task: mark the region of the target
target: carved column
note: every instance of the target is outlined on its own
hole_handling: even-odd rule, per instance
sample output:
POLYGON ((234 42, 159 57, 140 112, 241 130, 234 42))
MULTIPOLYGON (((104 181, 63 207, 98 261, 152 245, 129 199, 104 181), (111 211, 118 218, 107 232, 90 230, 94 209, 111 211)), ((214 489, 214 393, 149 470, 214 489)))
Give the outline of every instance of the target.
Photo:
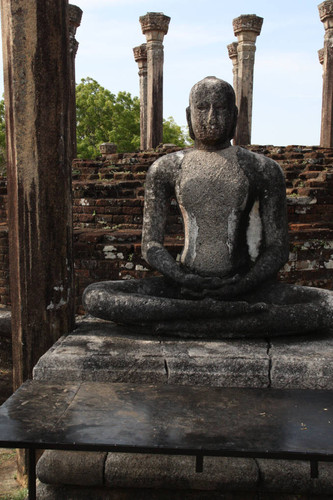
POLYGON ((238 107, 238 52, 237 50, 238 44, 237 42, 233 42, 227 46, 229 58, 231 59, 233 66, 233 85, 236 97, 236 104, 238 107))
POLYGON ((255 15, 242 15, 233 20, 234 35, 238 37, 238 45, 237 49, 238 55, 238 87, 237 89, 239 114, 235 137, 235 144, 251 144, 252 111, 253 89, 253 80, 255 53, 256 48, 255 44, 257 36, 260 35, 263 19, 255 15))
POLYGON ((140 92, 140 146, 141 150, 147 150, 147 49, 146 44, 142 44, 134 48, 133 49, 135 61, 138 63, 139 72, 140 92))
POLYGON ((163 48, 163 40, 168 31, 168 26, 171 18, 161 13, 148 12, 145 16, 141 16, 140 21, 143 33, 146 37, 147 45, 147 69, 148 73, 147 80, 147 148, 154 148, 160 144, 163 140, 163 63, 164 59, 163 48))
POLYGON ((70 105, 69 109, 70 115, 70 141, 71 149, 69 153, 70 160, 76 159, 77 151, 76 128, 76 92, 75 69, 75 60, 79 44, 75 38, 76 30, 80 25, 83 11, 76 5, 68 4, 69 24, 69 40, 70 62, 70 105))
POLYGON ((32 375, 32 368, 40 357, 62 335, 70 331, 74 325, 74 304, 72 234, 71 170, 69 159, 69 122, 69 91, 68 4, 66 0, 1 0, 1 11, 6 112, 9 244, 13 347, 14 389, 32 375))
POLYGON ((323 2, 318 6, 320 18, 324 25, 325 29, 323 63, 323 85, 322 104, 321 127, 321 132, 320 145, 323 147, 333 147, 333 1, 329 0, 323 2))

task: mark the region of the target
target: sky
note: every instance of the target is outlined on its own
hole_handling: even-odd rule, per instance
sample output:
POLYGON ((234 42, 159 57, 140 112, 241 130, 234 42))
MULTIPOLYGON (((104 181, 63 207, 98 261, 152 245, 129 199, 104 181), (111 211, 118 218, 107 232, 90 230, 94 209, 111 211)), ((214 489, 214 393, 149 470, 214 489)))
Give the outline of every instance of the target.
POLYGON ((209 75, 213 75, 232 83, 232 63, 228 56, 226 45, 237 40, 233 33, 232 20, 242 14, 255 14, 264 18, 261 34, 257 39, 254 78, 252 144, 292 145, 319 145, 322 86, 322 67, 319 62, 317 51, 323 46, 324 30, 318 11, 318 1, 310 0, 84 0, 69 0, 83 10, 82 21, 76 35, 79 45, 76 61, 76 81, 89 76, 114 93, 123 90, 139 96, 138 68, 133 56, 133 47, 145 42, 138 16, 151 12, 161 12, 171 17, 168 34, 164 38, 164 118, 172 116, 179 125, 186 126, 185 108, 188 104, 189 91, 196 82, 209 75))

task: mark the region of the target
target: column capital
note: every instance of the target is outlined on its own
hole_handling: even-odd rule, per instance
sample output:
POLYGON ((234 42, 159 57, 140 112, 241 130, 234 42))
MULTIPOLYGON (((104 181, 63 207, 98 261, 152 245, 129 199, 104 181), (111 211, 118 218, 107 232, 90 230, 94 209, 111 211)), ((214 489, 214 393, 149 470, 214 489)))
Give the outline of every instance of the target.
POLYGON ((323 66, 324 60, 324 48, 320 49, 318 51, 318 56, 320 64, 322 64, 323 66))
POLYGON ((332 27, 333 19, 333 0, 327 0, 318 5, 318 7, 320 19, 324 24, 325 29, 332 27))
POLYGON ((81 8, 75 5, 71 4, 68 5, 69 25, 74 27, 75 30, 80 26, 83 12, 81 8))
POLYGON ((235 37, 241 35, 245 32, 251 34, 254 42, 256 37, 260 35, 263 22, 263 18, 255 15, 254 13, 250 15, 242 15, 234 19, 233 20, 233 26, 235 37))
POLYGON ((148 12, 145 16, 140 16, 139 20, 142 28, 142 32, 146 37, 148 41, 158 41, 162 42, 164 37, 167 33, 170 20, 170 17, 158 12, 148 12))
POLYGON ((134 58, 136 62, 142 61, 146 61, 147 59, 147 47, 146 43, 139 45, 133 48, 134 58))
POLYGON ((237 50, 238 46, 238 42, 232 42, 231 44, 227 45, 228 52, 229 58, 233 60, 234 59, 238 57, 238 52, 237 50))

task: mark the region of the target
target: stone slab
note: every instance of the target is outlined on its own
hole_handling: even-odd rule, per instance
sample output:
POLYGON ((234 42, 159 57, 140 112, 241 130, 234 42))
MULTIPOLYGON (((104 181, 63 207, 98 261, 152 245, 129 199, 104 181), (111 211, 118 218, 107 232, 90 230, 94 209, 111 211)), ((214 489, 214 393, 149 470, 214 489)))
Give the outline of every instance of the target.
POLYGON ((81 462, 81 454, 77 452, 48 451, 43 455, 38 466, 38 477, 51 486, 46 491, 55 491, 64 484, 83 494, 87 490, 87 486, 104 487, 103 491, 111 493, 120 489, 125 492, 130 492, 137 488, 140 491, 162 492, 167 488, 173 492, 183 491, 185 496, 188 489, 193 492, 230 493, 245 492, 249 495, 253 492, 280 494, 282 499, 286 495, 318 495, 319 499, 331 495, 333 488, 333 463, 318 462, 319 478, 311 478, 309 462, 300 461, 214 457, 205 457, 203 473, 195 473, 195 458, 188 456, 159 456, 147 454, 133 454, 109 453, 102 463, 102 454, 91 452, 86 462, 93 465, 90 470, 83 463, 83 469, 87 477, 80 483, 80 473, 76 464, 81 462), (67 454, 64 463, 60 463, 63 457, 63 453, 67 454), (103 471, 103 479, 101 483, 101 464, 103 471), (95 476, 97 461, 98 465, 97 476, 95 476), (60 461, 55 472, 54 467, 60 461))
POLYGON ((333 389, 333 337, 332 332, 312 336, 281 338, 273 340, 268 351, 271 361, 271 366, 270 375, 272 387, 281 388, 290 388, 333 389))
POLYGON ((171 383, 189 385, 202 385, 231 387, 318 388, 333 389, 333 330, 319 336, 314 334, 302 337, 282 337, 270 342, 266 339, 238 340, 177 340, 170 338, 149 335, 141 328, 120 326, 113 323, 89 317, 78 320, 77 329, 67 336, 62 337, 38 362, 34 369, 34 379, 54 382, 73 381, 131 382, 154 383, 171 383))
MULTIPOLYGON (((65 485, 59 486, 39 484, 37 492, 37 496, 38 500, 65 500, 63 499, 73 500, 167 500, 257 500, 257 493, 242 492, 230 493, 218 491, 186 490, 156 489, 148 488, 144 489, 136 488, 83 488, 65 485)), ((297 497, 274 496, 270 492, 268 497, 262 495, 260 500, 303 500, 303 498, 297 497)), ((304 500, 309 500, 305 497, 304 500)))
POLYGON ((85 486, 101 486, 104 482, 104 468, 107 452, 75 452, 59 450, 56 452, 47 449, 38 462, 36 471, 39 479, 43 482, 49 484, 71 484, 85 486))
POLYGON ((168 383, 191 385, 204 385, 229 387, 233 386, 242 387, 269 387, 269 358, 267 354, 267 342, 263 340, 247 341, 236 340, 230 341, 226 340, 220 341, 174 341, 163 340, 161 344, 168 376, 168 383))

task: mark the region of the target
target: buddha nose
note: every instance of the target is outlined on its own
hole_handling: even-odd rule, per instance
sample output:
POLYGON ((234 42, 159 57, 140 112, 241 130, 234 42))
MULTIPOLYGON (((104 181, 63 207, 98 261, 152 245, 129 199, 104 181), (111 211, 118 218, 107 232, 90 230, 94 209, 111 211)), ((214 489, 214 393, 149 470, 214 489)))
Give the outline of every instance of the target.
POLYGON ((215 110, 213 105, 211 105, 209 109, 208 116, 208 122, 211 124, 216 124, 216 110, 215 110))

